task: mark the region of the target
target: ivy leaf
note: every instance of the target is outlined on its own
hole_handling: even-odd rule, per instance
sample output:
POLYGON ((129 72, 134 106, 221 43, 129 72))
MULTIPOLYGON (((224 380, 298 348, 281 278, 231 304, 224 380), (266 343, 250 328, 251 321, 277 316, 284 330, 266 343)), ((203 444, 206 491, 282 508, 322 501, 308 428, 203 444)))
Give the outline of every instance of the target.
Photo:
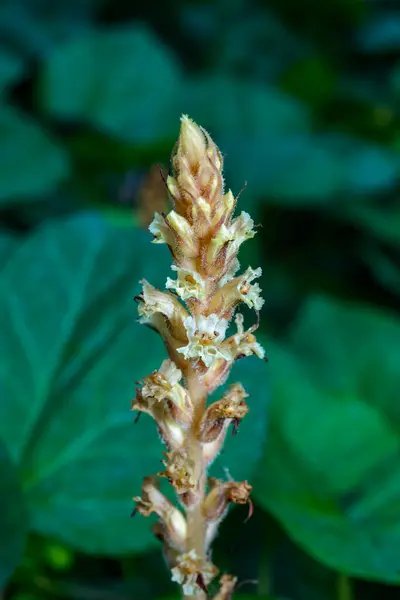
MULTIPOLYGON (((0 431, 21 471, 23 486, 28 498, 33 529, 41 533, 58 538, 87 552, 114 554, 132 551, 142 551, 153 544, 149 521, 141 517, 131 520, 132 496, 140 494, 142 477, 160 471, 161 446, 153 420, 144 415, 136 426, 129 408, 134 392, 134 382, 158 368, 166 355, 160 338, 137 322, 133 298, 138 292, 138 280, 144 277, 161 288, 170 269, 165 249, 152 245, 148 234, 138 230, 112 226, 109 222, 87 215, 47 225, 22 244, 4 269, 0 281, 0 322, 5 343, 0 350, 0 375, 2 399, 0 406, 0 431)), ((253 410, 236 437, 229 441, 222 465, 232 470, 233 476, 251 479, 260 454, 265 432, 263 412, 265 408, 264 372, 252 368, 250 358, 246 374, 254 393, 250 400, 253 410)), ((221 466, 217 476, 225 476, 221 466)))
POLYGON ((25 547, 27 532, 27 513, 25 503, 18 478, 17 472, 11 461, 4 444, 0 440, 0 496, 1 500, 0 521, 0 535, 2 542, 0 545, 0 586, 3 586, 22 558, 25 547))
POLYGON ((269 432, 263 465, 265 475, 260 474, 256 491, 257 499, 278 517, 294 539, 320 561, 347 574, 390 582, 399 582, 400 514, 398 500, 400 492, 399 442, 400 412, 397 397, 400 381, 399 345, 400 341, 400 323, 388 315, 357 306, 351 307, 318 297, 308 302, 289 339, 289 349, 270 345, 270 370, 272 389, 269 432))
POLYGON ((148 143, 174 134, 180 113, 181 74, 178 67, 170 53, 149 30, 140 26, 126 26, 112 29, 92 31, 76 37, 61 45, 50 54, 43 70, 40 88, 41 103, 48 112, 60 118, 85 121, 107 133, 138 144, 148 143))
POLYGON ((54 189, 61 180, 66 177, 69 168, 67 156, 61 148, 57 146, 39 126, 27 116, 10 107, 0 106, 0 205, 16 199, 34 197, 54 189))

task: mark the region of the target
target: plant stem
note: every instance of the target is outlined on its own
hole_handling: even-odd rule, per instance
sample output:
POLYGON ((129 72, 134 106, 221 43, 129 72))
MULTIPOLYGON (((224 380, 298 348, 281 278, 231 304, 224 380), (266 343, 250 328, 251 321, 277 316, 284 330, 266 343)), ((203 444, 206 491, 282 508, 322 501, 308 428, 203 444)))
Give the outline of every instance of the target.
POLYGON ((353 591, 351 580, 348 576, 342 573, 338 573, 337 580, 337 600, 353 600, 354 596, 353 591))
MULTIPOLYGON (((194 464, 194 474, 198 484, 196 495, 196 500, 194 504, 186 508, 187 528, 187 551, 194 550, 199 558, 205 559, 205 552, 206 524, 202 509, 206 491, 207 468, 204 463, 202 446, 198 439, 197 432, 199 423, 204 413, 206 405, 206 394, 202 388, 196 371, 193 369, 187 374, 187 386, 194 408, 194 417, 191 429, 188 433, 187 448, 190 457, 194 464)), ((195 598, 198 600, 206 599, 205 593, 183 597, 187 600, 195 598)))

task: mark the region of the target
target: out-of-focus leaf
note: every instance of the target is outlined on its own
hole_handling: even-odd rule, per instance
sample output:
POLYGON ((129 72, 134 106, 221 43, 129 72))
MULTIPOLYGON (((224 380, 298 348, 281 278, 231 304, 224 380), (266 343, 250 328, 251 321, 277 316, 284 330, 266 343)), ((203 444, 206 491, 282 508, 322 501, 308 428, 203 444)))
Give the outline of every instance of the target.
POLYGON ((0 441, 0 528, 0 585, 2 587, 22 558, 25 547, 27 532, 27 515, 25 503, 18 478, 17 472, 9 457, 8 453, 4 444, 0 441))
POLYGON ((374 15, 374 17, 363 27, 357 32, 357 40, 361 49, 366 52, 378 52, 395 51, 400 49, 400 17, 398 12, 387 12, 381 11, 374 15))
POLYGON ((44 57, 57 45, 78 32, 88 29, 92 11, 103 0, 61 0, 54 2, 47 0, 24 0, 17 2, 13 0, 2 0, 0 8, 0 38, 7 41, 11 48, 15 48, 23 58, 44 57))
POLYGON ((195 80, 189 87, 188 111, 193 118, 204 125, 218 142, 226 158, 226 181, 236 192, 247 182, 253 197, 266 196, 279 203, 290 204, 318 204, 341 197, 346 193, 355 197, 388 189, 398 180, 400 172, 400 157, 390 149, 365 142, 343 135, 310 134, 310 116, 306 108, 295 99, 273 88, 232 78, 214 76, 195 80))
POLYGON ((295 540, 320 561, 345 573, 391 582, 399 582, 400 512, 398 500, 400 494, 399 441, 400 414, 397 393, 400 383, 400 323, 390 316, 359 307, 350 307, 321 298, 309 300, 290 337, 290 351, 271 345, 269 350, 272 391, 269 432, 256 493, 257 499, 278 517, 295 540))
MULTIPOLYGON (((138 280, 145 277, 154 284, 162 285, 170 271, 167 251, 151 244, 149 235, 139 230, 118 227, 98 218, 88 216, 72 219, 40 229, 20 247, 4 270, 0 282, 0 313, 3 344, 0 360, 2 399, 0 406, 0 429, 15 460, 20 463, 24 487, 29 497, 32 525, 40 533, 56 537, 88 552, 116 553, 142 550, 154 543, 148 520, 138 516, 131 521, 132 495, 140 494, 142 477, 159 471, 162 447, 157 436, 154 421, 143 415, 137 426, 129 409, 135 381, 157 369, 166 355, 160 339, 152 332, 137 323, 133 298, 138 291, 138 280)), ((249 359, 237 366, 236 375, 249 390, 251 410, 237 436, 227 442, 227 447, 214 468, 217 476, 224 477, 223 466, 231 470, 234 477, 251 479, 260 455, 265 433, 266 391, 264 387, 265 363, 249 359)))
POLYGON ((0 203, 4 204, 19 198, 30 198, 51 191, 67 175, 69 167, 67 155, 38 125, 25 115, 10 107, 2 106, 0 110, 0 203))
POLYGON ((6 89, 20 78, 24 69, 24 62, 20 57, 4 48, 0 47, 0 95, 3 94, 6 89))
POLYGON ((24 487, 29 497, 32 526, 37 532, 57 537, 74 546, 92 552, 114 553, 143 549, 153 542, 146 519, 130 520, 132 495, 140 493, 142 476, 159 470, 160 447, 154 425, 150 419, 143 419, 135 428, 129 402, 134 394, 134 381, 158 367, 162 356, 162 344, 152 333, 136 322, 136 309, 133 298, 138 289, 138 280, 145 275, 152 281, 159 267, 169 268, 158 247, 157 258, 147 233, 111 226, 95 217, 85 215, 42 228, 21 246, 2 273, 0 310, 5 354, 1 356, 2 394, 0 429, 13 457, 21 466, 24 487), (143 353, 143 347, 150 343, 152 351, 143 353))
POLYGON ((278 203, 311 205, 331 201, 346 194, 352 195, 353 201, 365 194, 372 194, 390 187, 398 180, 400 172, 400 159, 395 153, 385 148, 361 143, 357 140, 346 137, 334 136, 319 136, 306 133, 295 133, 282 127, 282 135, 271 127, 271 134, 246 135, 228 138, 222 146, 229 158, 227 162, 227 178, 231 186, 238 186, 246 180, 253 193, 271 197, 278 203))
POLYGON ((127 26, 106 30, 94 31, 76 37, 61 45, 50 54, 44 66, 40 88, 40 98, 45 109, 59 118, 85 121, 106 132, 132 142, 147 143, 175 134, 177 120, 180 114, 181 91, 181 76, 178 67, 170 53, 150 31, 140 26, 127 26))
POLYGON ((289 68, 285 72, 282 79, 282 85, 286 91, 302 101, 308 106, 317 107, 324 104, 331 99, 335 90, 337 75, 329 63, 319 56, 313 56, 297 61, 293 61, 289 68))
POLYGON ((347 206, 342 214, 346 218, 348 218, 357 225, 363 228, 374 236, 383 241, 399 246, 400 244, 400 206, 390 207, 366 205, 360 205, 347 206))
POLYGON ((18 242, 16 237, 10 234, 5 232, 0 232, 0 269, 1 271, 15 250, 18 246, 18 242))
POLYGON ((363 246, 362 257, 364 261, 370 268, 373 273, 375 278, 380 284, 391 292, 400 295, 400 260, 395 261, 374 245, 363 246))
POLYGON ((218 76, 211 76, 194 80, 190 83, 188 103, 188 111, 191 117, 208 129, 223 149, 223 140, 233 135, 239 138, 243 136, 264 138, 268 144, 268 136, 296 131, 306 131, 310 123, 310 117, 308 112, 299 102, 275 88, 234 78, 218 76))

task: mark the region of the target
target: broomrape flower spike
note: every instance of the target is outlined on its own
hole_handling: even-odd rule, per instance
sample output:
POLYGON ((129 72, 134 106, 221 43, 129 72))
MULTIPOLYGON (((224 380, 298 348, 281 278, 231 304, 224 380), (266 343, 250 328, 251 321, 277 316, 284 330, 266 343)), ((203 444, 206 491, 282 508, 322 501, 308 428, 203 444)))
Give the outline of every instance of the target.
MULTIPOLYGON (((222 448, 228 430, 232 425, 234 434, 249 410, 246 400, 248 394, 240 383, 235 383, 215 402, 207 405, 207 396, 225 382, 235 361, 246 356, 255 355, 263 359, 264 353, 254 334, 258 323, 245 331, 242 315, 234 313, 242 303, 258 312, 263 304, 260 286, 253 281, 261 276, 261 268, 248 268, 237 276, 240 266, 237 256, 241 244, 255 235, 253 219, 245 212, 233 217, 237 200, 231 191, 224 191, 222 155, 207 131, 197 125, 187 116, 182 116, 179 138, 171 159, 173 172, 165 182, 174 205, 169 214, 156 214, 149 228, 155 243, 166 243, 171 254, 176 278, 166 277, 166 291, 159 290, 143 279, 141 293, 138 297, 139 322, 148 325, 163 338, 168 356, 158 368, 139 382, 132 405, 133 410, 146 413, 153 418, 166 448, 162 460, 165 470, 145 478, 141 495, 134 498, 136 505, 134 512, 146 517, 154 513, 158 519, 152 531, 163 544, 163 553, 173 580, 180 585, 184 599, 205 600, 210 597, 209 587, 219 573, 211 561, 210 548, 218 527, 231 505, 248 503, 251 511, 251 485, 246 481, 241 482, 216 480, 208 477, 208 467, 222 448), (164 478, 174 487, 180 509, 168 500, 158 488, 159 477, 164 478), (226 338, 229 322, 234 315, 237 332, 226 338)), ((233 575, 222 574, 214 600, 228 600, 232 598, 237 580, 233 575)))

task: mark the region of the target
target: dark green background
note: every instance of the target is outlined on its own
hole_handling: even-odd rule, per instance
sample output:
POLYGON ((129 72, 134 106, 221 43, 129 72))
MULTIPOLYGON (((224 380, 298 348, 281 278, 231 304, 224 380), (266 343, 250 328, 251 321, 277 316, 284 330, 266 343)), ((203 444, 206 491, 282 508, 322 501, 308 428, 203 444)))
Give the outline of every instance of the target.
POLYGON ((1 0, 0 5, 0 584, 5 599, 178 600, 150 530, 150 520, 128 518, 143 476, 158 471, 161 447, 152 423, 144 416, 136 427, 129 409, 136 381, 159 366, 165 356, 161 341, 136 322, 135 295, 142 277, 161 287, 170 273, 168 251, 153 245, 144 225, 153 211, 167 208, 162 186, 153 178, 153 188, 142 188, 155 164, 166 165, 179 131, 179 116, 185 112, 210 131, 225 156, 225 180, 236 195, 247 184, 238 202, 260 225, 257 236, 241 252, 242 266, 263 267, 261 284, 266 302, 261 315, 260 339, 267 350, 269 364, 249 358, 235 366, 231 381, 241 381, 250 393, 250 414, 214 465, 214 475, 223 476, 223 469, 254 484, 255 515, 245 525, 246 509, 232 510, 215 541, 214 560, 223 570, 239 574, 238 599, 377 600, 399 596, 400 570, 400 5, 398 0, 241 0, 142 2, 115 0, 1 0))

